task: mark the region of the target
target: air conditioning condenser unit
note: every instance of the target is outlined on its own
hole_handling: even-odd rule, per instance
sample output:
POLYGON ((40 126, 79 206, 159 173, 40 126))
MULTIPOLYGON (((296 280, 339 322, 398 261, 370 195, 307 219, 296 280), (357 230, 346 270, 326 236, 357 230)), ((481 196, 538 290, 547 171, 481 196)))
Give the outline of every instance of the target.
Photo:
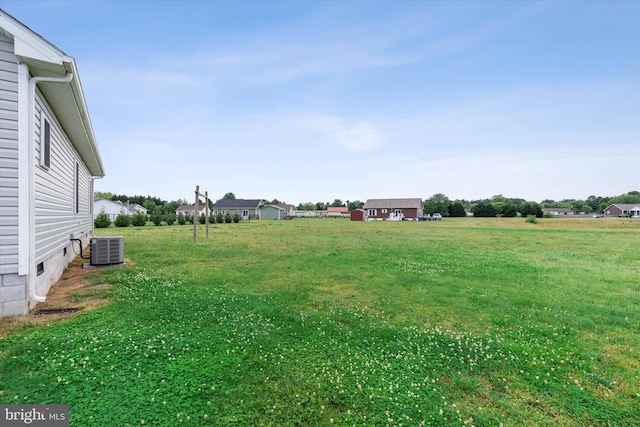
POLYGON ((90 265, 111 265, 124 263, 124 239, 120 236, 115 237, 94 237, 90 239, 90 265))

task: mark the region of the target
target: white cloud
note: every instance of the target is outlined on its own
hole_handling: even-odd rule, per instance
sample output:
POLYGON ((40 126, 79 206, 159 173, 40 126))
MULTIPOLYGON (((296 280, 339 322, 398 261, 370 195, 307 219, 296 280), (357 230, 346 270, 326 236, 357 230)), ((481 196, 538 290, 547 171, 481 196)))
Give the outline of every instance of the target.
POLYGON ((376 148, 380 146, 384 139, 383 137, 377 129, 369 123, 363 122, 359 122, 351 125, 344 126, 333 134, 332 137, 337 143, 349 150, 354 151, 368 151, 376 148))
POLYGON ((330 141, 348 151, 369 151, 374 150, 384 145, 385 137, 381 131, 369 121, 337 117, 315 113, 294 113, 288 116, 282 116, 278 119, 283 123, 287 123, 295 127, 302 132, 306 131, 316 135, 320 140, 330 141))

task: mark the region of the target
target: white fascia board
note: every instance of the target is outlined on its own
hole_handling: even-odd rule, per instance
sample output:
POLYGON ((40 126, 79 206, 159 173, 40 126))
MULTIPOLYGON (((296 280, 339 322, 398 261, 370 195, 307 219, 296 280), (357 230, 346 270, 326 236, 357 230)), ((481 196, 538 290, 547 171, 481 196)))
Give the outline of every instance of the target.
POLYGON ((6 13, 0 11, 0 27, 13 36, 14 42, 14 51, 17 56, 31 58, 46 62, 57 64, 62 64, 62 58, 66 55, 39 35, 6 13))
POLYGON ((58 51, 51 48, 45 43, 34 44, 32 40, 27 40, 14 36, 15 55, 21 58, 30 58, 49 63, 62 65, 64 56, 58 51))

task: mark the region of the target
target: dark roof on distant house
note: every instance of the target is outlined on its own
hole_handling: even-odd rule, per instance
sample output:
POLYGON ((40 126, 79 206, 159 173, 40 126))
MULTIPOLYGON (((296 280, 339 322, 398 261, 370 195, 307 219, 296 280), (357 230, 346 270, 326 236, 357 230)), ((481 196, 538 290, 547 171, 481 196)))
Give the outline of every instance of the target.
POLYGON ((400 198, 398 199, 368 199, 364 205, 363 209, 395 208, 413 208, 423 210, 422 199, 418 198, 400 198))
POLYGON ((138 204, 131 204, 127 205, 127 207, 128 210, 133 213, 140 212, 146 213, 148 210, 142 206, 138 204))
POLYGON ((293 205, 287 204, 276 204, 272 206, 277 206, 287 211, 289 211, 293 209, 293 205))
POLYGON ((262 199, 220 199, 215 203, 214 208, 217 209, 239 209, 248 208, 255 209, 259 207, 262 203, 262 199))
POLYGON ((617 207, 623 211, 627 211, 640 207, 640 204, 622 204, 617 203, 606 206, 608 207, 604 210, 611 208, 609 207, 613 206, 617 207))

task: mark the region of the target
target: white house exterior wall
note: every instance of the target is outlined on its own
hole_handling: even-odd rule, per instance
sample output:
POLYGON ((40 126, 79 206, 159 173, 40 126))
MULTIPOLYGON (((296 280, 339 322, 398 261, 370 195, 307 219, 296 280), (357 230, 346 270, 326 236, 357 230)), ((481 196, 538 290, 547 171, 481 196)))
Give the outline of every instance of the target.
POLYGON ((37 264, 41 271, 34 279, 35 295, 46 295, 51 286, 59 279, 67 265, 74 259, 79 244, 71 242, 70 236, 81 239, 83 249, 87 246, 93 232, 92 207, 92 196, 93 178, 40 92, 36 89, 33 132, 35 139, 34 152, 29 153, 24 140, 20 139, 22 126, 26 126, 22 114, 28 110, 22 105, 29 98, 25 96, 28 76, 14 54, 14 41, 0 30, 0 144, 0 316, 25 315, 36 303, 29 298, 28 286, 29 275, 23 271, 23 262, 27 270, 37 264), (51 136, 51 168, 47 171, 39 166, 40 125, 42 113, 46 116, 50 124, 51 136), (23 192, 24 180, 28 180, 30 175, 34 177, 34 203, 31 207, 28 192, 23 192), (31 209, 34 214, 34 230, 30 230, 27 221, 20 217, 31 209), (74 176, 78 164, 78 213, 75 212, 76 180, 74 176), (35 156, 35 169, 30 171, 29 156, 35 156), (30 259, 29 251, 33 246, 34 258, 30 259), (32 247, 30 236, 32 231, 35 243, 32 247))
MULTIPOLYGON (((176 216, 177 216, 181 213, 184 215, 193 215, 194 211, 193 209, 185 211, 186 210, 177 210, 176 212, 176 216)), ((205 206, 199 206, 197 216, 203 215, 205 212, 205 206)))
MULTIPOLYGON (((0 246, 0 275, 9 274, 17 274, 18 270, 18 135, 18 72, 16 59, 13 53, 13 41, 0 32, 0 164, 0 238, 3 242, 0 246)), ((3 297, 0 293, 0 305, 3 297)))
POLYGON ((19 246, 18 207, 19 200, 18 193, 19 158, 18 133, 18 68, 17 61, 13 53, 13 41, 0 32, 0 209, 0 239, 2 243, 0 247, 0 315, 16 315, 25 313, 27 296, 26 287, 26 277, 18 275, 19 246))
MULTIPOLYGON (((55 118, 46 106, 46 102, 38 94, 36 105, 36 146, 39 148, 41 115, 44 114, 51 125, 51 166, 48 171, 38 166, 35 167, 35 209, 36 265, 51 257, 57 252, 69 247, 68 251, 72 252, 69 239, 71 234, 77 237, 92 233, 93 228, 91 183, 93 179, 55 118), (78 213, 75 212, 76 183, 75 177, 76 165, 78 165, 78 213)), ((40 162, 40 152, 36 147, 36 165, 40 162)))
POLYGON ((111 200, 104 199, 94 200, 93 218, 96 219, 97 215, 104 211, 108 215, 110 220, 114 221, 120 213, 124 210, 125 214, 131 216, 132 214, 125 206, 121 204, 111 200))

